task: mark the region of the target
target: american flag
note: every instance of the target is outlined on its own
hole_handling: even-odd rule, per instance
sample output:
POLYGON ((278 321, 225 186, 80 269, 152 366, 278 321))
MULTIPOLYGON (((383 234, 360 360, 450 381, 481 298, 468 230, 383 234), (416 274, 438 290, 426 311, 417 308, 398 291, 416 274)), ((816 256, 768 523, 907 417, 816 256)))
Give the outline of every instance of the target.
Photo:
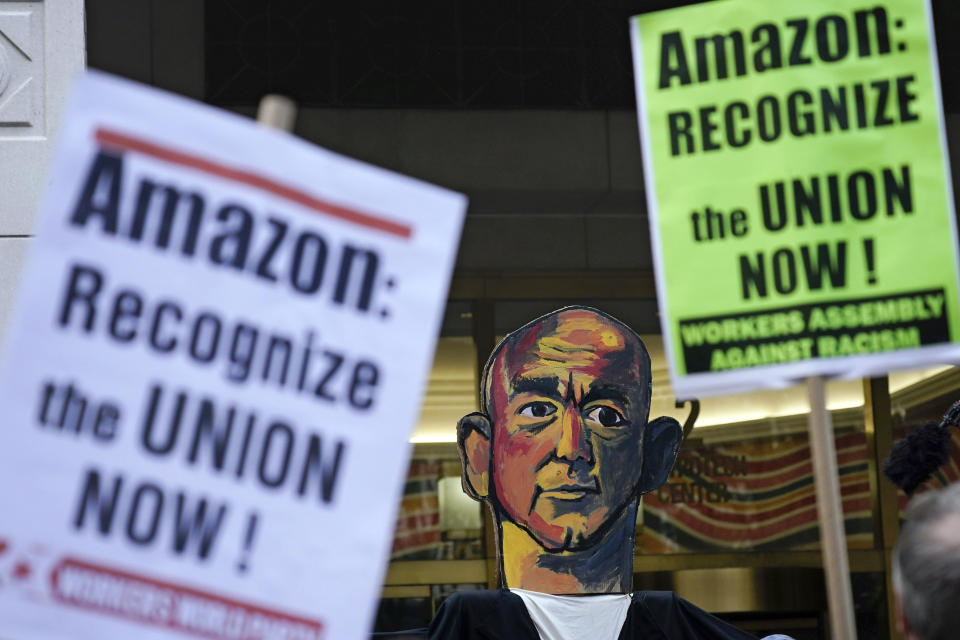
POLYGON ((439 525, 438 483, 441 473, 441 463, 437 461, 415 460, 411 464, 404 488, 403 497, 397 520, 391 556, 391 560, 414 560, 443 559, 445 547, 439 525))
MULTIPOLYGON (((684 450, 674 474, 665 487, 643 496, 643 532, 637 537, 638 553, 711 552, 737 550, 796 550, 817 548, 819 543, 818 520, 810 450, 806 436, 793 436, 772 441, 740 443, 684 450), (718 458, 738 462, 717 465, 709 462, 718 458)), ((871 547, 873 542, 866 435, 861 432, 836 436, 842 504, 847 540, 850 547, 871 547)))

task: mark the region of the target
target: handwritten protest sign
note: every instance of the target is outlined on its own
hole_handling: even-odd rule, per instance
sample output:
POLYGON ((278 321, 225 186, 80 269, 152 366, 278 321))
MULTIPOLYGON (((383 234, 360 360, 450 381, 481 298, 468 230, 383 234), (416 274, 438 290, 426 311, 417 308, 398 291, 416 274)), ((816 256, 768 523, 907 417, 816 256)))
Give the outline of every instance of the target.
POLYGON ((0 637, 282 639, 365 638, 377 601, 409 452, 408 433, 416 421, 466 204, 462 196, 338 156, 236 116, 93 73, 79 80, 64 124, 0 372, 0 637))
POLYGON ((680 397, 784 386, 806 376, 836 374, 854 377, 960 359, 956 232, 929 2, 909 0, 854 3, 831 0, 746 2, 726 0, 637 16, 631 22, 641 136, 663 332, 674 387, 680 397))

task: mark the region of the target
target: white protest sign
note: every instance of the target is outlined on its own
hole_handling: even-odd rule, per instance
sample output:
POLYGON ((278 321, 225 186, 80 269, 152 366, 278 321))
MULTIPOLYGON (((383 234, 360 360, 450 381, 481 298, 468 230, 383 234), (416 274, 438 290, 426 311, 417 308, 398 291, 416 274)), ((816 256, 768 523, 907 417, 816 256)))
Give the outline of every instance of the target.
POLYGON ((377 602, 409 452, 408 435, 417 417, 464 214, 465 197, 333 154, 236 116, 101 75, 89 74, 78 81, 64 124, 0 369, 0 637, 14 640, 60 638, 365 639, 377 602))

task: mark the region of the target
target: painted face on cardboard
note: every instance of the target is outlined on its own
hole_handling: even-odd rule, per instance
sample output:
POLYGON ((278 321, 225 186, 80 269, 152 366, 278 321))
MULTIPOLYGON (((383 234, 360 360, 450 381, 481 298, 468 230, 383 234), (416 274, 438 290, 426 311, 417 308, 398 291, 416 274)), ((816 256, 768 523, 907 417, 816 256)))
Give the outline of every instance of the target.
POLYGON ((499 354, 490 371, 490 418, 493 425, 491 482, 503 514, 522 527, 545 548, 555 550, 586 548, 628 504, 636 499, 641 470, 643 434, 649 411, 649 381, 642 378, 646 354, 634 335, 627 334, 595 313, 573 309, 532 327, 499 354))

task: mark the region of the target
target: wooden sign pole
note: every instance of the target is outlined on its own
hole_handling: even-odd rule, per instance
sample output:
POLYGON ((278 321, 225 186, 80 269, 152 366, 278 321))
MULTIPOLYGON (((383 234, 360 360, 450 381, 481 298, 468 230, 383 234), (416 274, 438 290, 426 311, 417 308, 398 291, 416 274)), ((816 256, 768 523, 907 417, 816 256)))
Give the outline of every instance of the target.
POLYGON ((258 109, 257 121, 264 126, 289 132, 293 130, 297 109, 296 105, 290 98, 274 94, 268 94, 261 99, 258 109))
POLYGON ((857 640, 841 499, 832 418, 826 408, 824 377, 815 376, 807 379, 810 412, 808 424, 818 511, 823 562, 826 581, 832 640, 857 640))

